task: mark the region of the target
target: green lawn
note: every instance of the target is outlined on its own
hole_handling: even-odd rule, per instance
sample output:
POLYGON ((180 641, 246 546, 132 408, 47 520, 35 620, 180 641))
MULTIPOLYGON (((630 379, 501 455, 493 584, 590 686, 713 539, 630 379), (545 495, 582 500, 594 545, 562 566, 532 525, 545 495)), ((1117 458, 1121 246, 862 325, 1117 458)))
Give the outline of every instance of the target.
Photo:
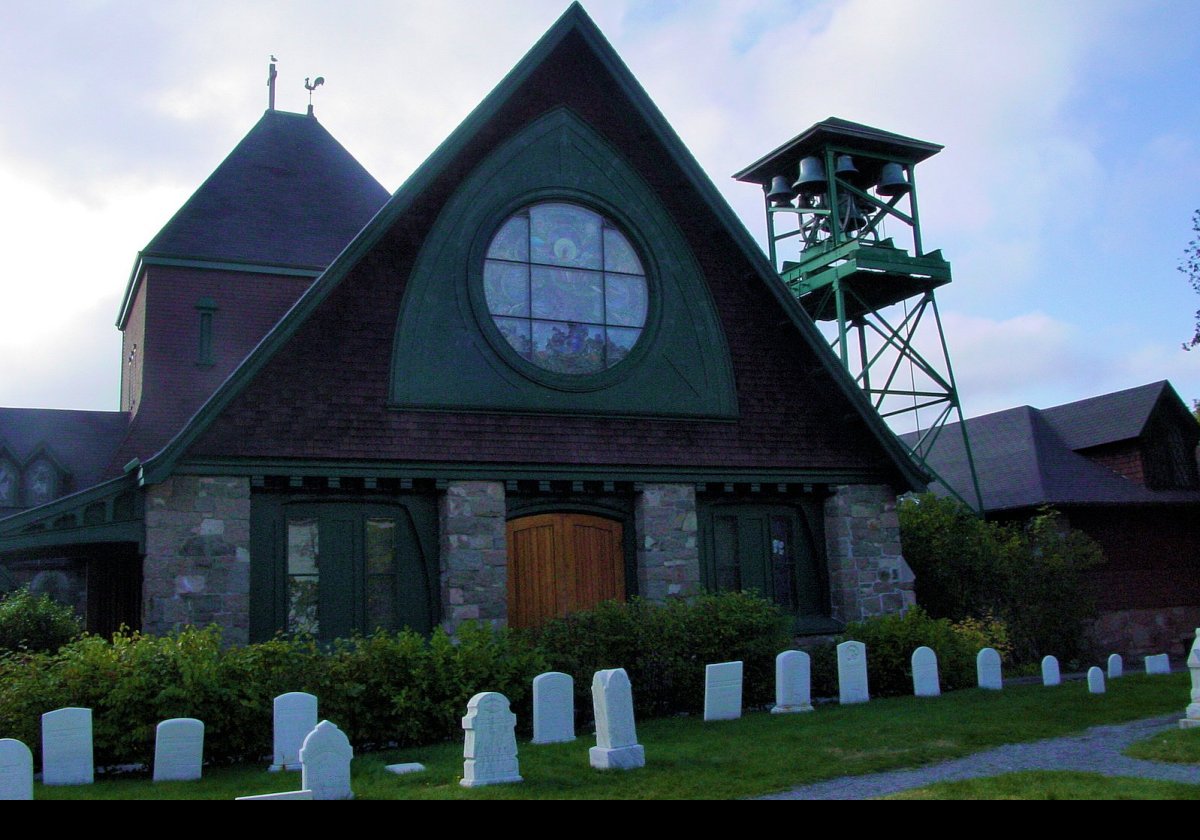
MULTIPOLYGON (((778 716, 755 712, 738 721, 706 724, 693 717, 639 722, 639 741, 645 746, 648 766, 641 770, 600 772, 588 767, 587 751, 594 741, 585 734, 572 744, 545 746, 520 745, 520 765, 525 784, 466 790, 457 785, 462 771, 462 743, 363 755, 355 760, 353 786, 359 799, 613 798, 617 799, 734 798, 767 793, 825 779, 919 765, 957 757, 1002 744, 1064 735, 1093 726, 1165 714, 1179 708, 1186 695, 1186 675, 1132 676, 1111 682, 1107 695, 1091 696, 1081 681, 1054 688, 1017 685, 1001 692, 959 691, 934 699, 896 698, 850 707, 825 706, 809 714, 778 716), (385 763, 418 761, 430 768, 425 773, 399 778, 383 771, 385 763)), ((36 798, 227 798, 299 788, 299 773, 268 774, 263 766, 207 769, 203 782, 154 785, 144 779, 121 779, 75 788, 36 788, 36 798)))
POLYGON ((1125 750, 1125 754, 1134 758, 1156 761, 1177 763, 1196 764, 1200 765, 1200 727, 1186 730, 1178 729, 1163 733, 1132 745, 1125 750))
POLYGON ((902 792, 885 798, 911 800, 994 800, 998 799, 1047 800, 1200 800, 1200 785, 1119 777, 1106 777, 1097 774, 1065 771, 1059 772, 1036 771, 1007 774, 993 777, 941 783, 923 788, 902 792))

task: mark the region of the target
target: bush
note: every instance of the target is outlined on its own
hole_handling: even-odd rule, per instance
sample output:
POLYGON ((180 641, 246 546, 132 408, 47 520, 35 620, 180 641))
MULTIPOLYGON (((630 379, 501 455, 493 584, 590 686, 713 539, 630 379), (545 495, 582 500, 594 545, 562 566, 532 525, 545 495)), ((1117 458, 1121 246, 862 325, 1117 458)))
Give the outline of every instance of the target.
POLYGON ((902 502, 899 509, 904 555, 916 575, 916 598, 932 616, 959 621, 993 616, 1006 626, 1015 663, 1034 663, 1047 653, 1066 661, 1083 659, 1088 653, 1085 632, 1096 613, 1087 571, 1104 562, 1101 550, 1087 535, 1069 528, 1062 516, 1046 508, 1022 527, 984 521, 958 502, 928 494, 902 502))
POLYGON ((750 592, 701 595, 691 601, 674 601, 658 604, 636 599, 626 604, 612 602, 551 622, 528 634, 555 669, 572 675, 575 681, 577 716, 589 721, 592 707, 590 689, 593 672, 623 666, 631 679, 636 713, 641 717, 702 712, 704 692, 704 672, 706 664, 739 660, 744 663, 744 705, 750 708, 768 705, 774 697, 774 656, 791 646, 786 619, 774 604, 750 592))
POLYGON ((384 633, 342 641, 326 652, 310 640, 281 639, 239 648, 223 648, 219 628, 189 629, 161 637, 133 633, 116 635, 110 640, 88 635, 54 653, 12 655, 0 661, 0 737, 15 737, 40 752, 40 715, 60 707, 79 706, 93 709, 94 757, 98 766, 152 762, 156 724, 172 717, 195 717, 205 722, 205 759, 217 763, 261 759, 272 751, 272 698, 287 691, 309 691, 319 698, 320 716, 338 724, 358 747, 423 744, 461 737, 460 719, 471 696, 481 691, 501 691, 516 704, 527 702, 533 677, 546 668, 542 656, 506 632, 466 625, 455 642, 438 630, 429 641, 412 632, 384 633))
POLYGON ((0 601, 0 653, 8 651, 56 651, 63 645, 80 635, 83 628, 72 607, 56 603, 46 593, 36 597, 25 587, 6 594, 0 601))

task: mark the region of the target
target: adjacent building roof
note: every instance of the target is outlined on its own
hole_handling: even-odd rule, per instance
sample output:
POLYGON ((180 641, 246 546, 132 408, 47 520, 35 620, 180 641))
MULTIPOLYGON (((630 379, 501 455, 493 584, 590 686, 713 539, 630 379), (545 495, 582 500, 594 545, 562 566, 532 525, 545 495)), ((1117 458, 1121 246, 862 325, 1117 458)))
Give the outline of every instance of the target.
MULTIPOLYGON (((1025 405, 967 420, 967 430, 986 511, 993 512, 1050 505, 1200 503, 1200 491, 1154 491, 1118 474, 1076 451, 1138 438, 1163 395, 1178 399, 1169 383, 1164 381, 1042 410, 1025 405)), ((931 451, 930 464, 948 484, 959 489, 971 487, 959 424, 947 424, 931 451)), ((902 436, 909 443, 915 442, 916 434, 902 436)), ((939 485, 934 492, 946 493, 939 485)))

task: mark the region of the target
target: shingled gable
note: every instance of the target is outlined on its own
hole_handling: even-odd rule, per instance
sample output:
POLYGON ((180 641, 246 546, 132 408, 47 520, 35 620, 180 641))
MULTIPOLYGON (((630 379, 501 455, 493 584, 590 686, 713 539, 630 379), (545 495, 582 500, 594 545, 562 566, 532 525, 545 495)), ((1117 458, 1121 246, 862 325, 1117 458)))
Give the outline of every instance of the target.
POLYGON ((387 191, 313 116, 269 110, 137 257, 116 323, 124 330, 144 265, 201 265, 248 272, 261 271, 317 277, 390 197, 387 191))
MULTIPOLYGON (((339 347, 350 343, 358 353, 377 354, 381 348, 360 336, 384 329, 394 332, 400 295, 414 252, 454 188, 495 146, 534 119, 564 105, 590 124, 603 123, 608 141, 624 153, 681 222, 706 276, 723 276, 712 294, 723 319, 733 307, 748 310, 771 335, 730 337, 731 351, 736 361, 742 426, 766 421, 767 434, 757 437, 716 424, 605 420, 609 451, 571 450, 569 463, 637 465, 664 467, 661 451, 673 448, 676 465, 691 464, 694 477, 719 467, 795 480, 860 480, 871 475, 917 489, 925 480, 836 360, 806 315, 778 281, 756 244, 590 19, 577 4, 572 6, 521 62, 405 184, 163 452, 145 462, 141 478, 149 485, 164 480, 185 455, 189 463, 230 463, 229 458, 297 459, 301 454, 345 462, 378 457, 402 460, 413 470, 429 469, 432 461, 520 463, 569 461, 531 436, 535 449, 522 451, 486 442, 540 424, 473 413, 443 414, 389 410, 378 361, 360 357, 331 390, 313 379, 326 352, 349 358, 339 347), (775 405, 763 405, 761 390, 785 382, 812 384, 811 394, 794 394, 775 405), (391 291, 362 302, 372 274, 392 272, 391 291), (557 99, 549 78, 581 80, 557 99), (613 94, 601 102, 584 94, 602 88, 613 94), (271 421, 284 414, 292 435, 271 421), (735 447, 721 446, 722 437, 740 438, 735 447), (360 385, 348 393, 337 389, 351 381, 360 385), (296 392, 307 381, 313 393, 296 392), (296 363, 307 370, 297 379, 296 363)), ((593 443, 597 419, 584 417, 556 419, 567 441, 593 443)))

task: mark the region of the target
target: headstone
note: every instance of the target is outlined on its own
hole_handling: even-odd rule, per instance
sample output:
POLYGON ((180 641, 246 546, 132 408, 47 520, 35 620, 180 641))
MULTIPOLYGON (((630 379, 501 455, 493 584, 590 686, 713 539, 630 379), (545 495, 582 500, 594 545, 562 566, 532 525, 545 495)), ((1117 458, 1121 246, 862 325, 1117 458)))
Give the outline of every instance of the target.
POLYGON ((494 692, 485 692, 474 695, 469 702, 467 715, 462 719, 462 728, 466 731, 464 751, 464 773, 460 784, 465 787, 522 782, 519 770, 515 732, 516 716, 511 712, 509 701, 504 695, 494 692))
POLYGON ((790 650, 779 653, 776 658, 776 704, 771 710, 773 714, 795 713, 812 711, 811 694, 811 660, 809 654, 803 651, 790 650))
POLYGON ((318 702, 315 696, 302 692, 291 692, 276 696, 273 703, 274 737, 274 753, 273 762, 269 769, 271 772, 300 769, 299 750, 306 736, 318 725, 318 702))
POLYGON ((299 800, 314 800, 314 792, 310 790, 300 790, 249 796, 236 797, 234 801, 276 801, 299 800))
POLYGON ((915 696, 922 697, 935 697, 940 696, 940 685, 936 652, 926 646, 921 646, 914 651, 911 658, 912 676, 915 696))
POLYGON ((545 744, 575 741, 574 718, 574 680, 569 674, 556 672, 539 674, 533 681, 533 744, 545 744))
POLYGON ((1057 658, 1051 655, 1048 655, 1043 658, 1041 666, 1043 682, 1043 686, 1057 686, 1061 684, 1061 675, 1060 668, 1057 658))
POLYGON ((597 745, 589 750, 590 765, 597 769, 633 769, 645 766, 644 748, 637 741, 630 681, 624 669, 612 669, 595 672, 592 684, 592 689, 597 745))
POLYGON ((42 743, 43 783, 47 785, 72 785, 91 784, 94 779, 93 765, 92 710, 83 708, 63 708, 42 715, 42 743))
POLYGON ((179 718, 163 721, 157 725, 153 777, 153 781, 193 781, 201 779, 203 759, 204 725, 201 720, 190 718, 179 718))
POLYGON ((856 641, 847 641, 837 645, 838 678, 839 684, 839 700, 841 704, 869 702, 869 696, 866 657, 866 645, 856 641))
POLYGON ((17 739, 0 739, 0 801, 33 800, 33 760, 31 750, 23 743, 17 739))
POLYGON ((1114 653, 1108 657, 1107 664, 1107 674, 1109 679, 1116 679, 1123 676, 1123 658, 1118 654, 1114 653))
POLYGON ((704 721, 711 721, 740 719, 742 710, 743 663, 739 661, 706 665, 705 676, 704 721))
POLYGON ((1087 673, 1087 681, 1089 694, 1104 694, 1106 690, 1104 672, 1097 666, 1092 666, 1087 673))
POLYGON ((353 750, 346 735, 335 725, 326 720, 318 724, 305 738, 299 752, 302 774, 302 790, 311 791, 315 800, 343 800, 353 798, 350 780, 350 766, 353 755, 353 750))
POLYGON ((1170 673, 1170 664, 1168 655, 1164 653, 1145 657, 1145 665, 1146 673, 1150 675, 1164 675, 1170 673))
POLYGON ((999 654, 994 648, 984 647, 977 655, 977 682, 979 688, 990 690, 1002 690, 1003 686, 1001 658, 999 654))
POLYGON ((396 764, 386 765, 384 769, 388 772, 398 775, 403 775, 425 771, 426 767, 420 763, 400 763, 396 764))
POLYGON ((1196 637, 1186 663, 1190 672, 1191 682, 1190 703, 1186 711, 1186 717, 1180 721, 1180 728, 1185 729, 1200 728, 1200 628, 1196 628, 1196 637))

